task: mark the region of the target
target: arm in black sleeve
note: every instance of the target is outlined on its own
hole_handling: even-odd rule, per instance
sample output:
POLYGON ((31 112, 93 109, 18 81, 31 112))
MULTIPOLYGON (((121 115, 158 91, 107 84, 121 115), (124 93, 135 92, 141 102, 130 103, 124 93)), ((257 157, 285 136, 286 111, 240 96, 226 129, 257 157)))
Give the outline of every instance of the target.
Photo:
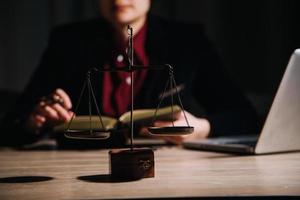
POLYGON ((196 73, 193 85, 193 93, 198 102, 202 105, 206 113, 206 117, 209 121, 211 125, 211 132, 210 136, 217 136, 252 133, 257 130, 256 114, 254 109, 242 92, 233 82, 229 77, 226 71, 223 67, 220 57, 203 32, 198 32, 197 38, 200 38, 199 42, 196 46, 201 55, 201 61, 196 69, 196 73))
POLYGON ((1 145, 17 146, 33 142, 41 136, 31 132, 26 129, 25 123, 28 118, 29 114, 31 113, 41 97, 48 95, 56 89, 59 85, 59 77, 58 79, 60 60, 60 49, 59 45, 60 41, 57 38, 55 33, 52 33, 50 39, 49 44, 47 48, 42 57, 41 61, 39 65, 35 71, 23 93, 11 111, 7 113, 7 114, 3 120, 3 125, 1 133, 1 145))

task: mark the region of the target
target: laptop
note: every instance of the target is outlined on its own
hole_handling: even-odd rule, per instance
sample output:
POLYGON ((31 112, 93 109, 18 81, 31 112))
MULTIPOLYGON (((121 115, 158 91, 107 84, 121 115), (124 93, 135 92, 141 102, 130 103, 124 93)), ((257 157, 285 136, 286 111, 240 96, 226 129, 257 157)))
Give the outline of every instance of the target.
POLYGON ((185 141, 183 144, 184 147, 190 149, 195 149, 217 151, 245 154, 262 154, 295 151, 300 150, 300 49, 296 49, 292 55, 286 69, 270 109, 260 134, 259 135, 239 136, 234 136, 210 138, 198 140, 185 141))

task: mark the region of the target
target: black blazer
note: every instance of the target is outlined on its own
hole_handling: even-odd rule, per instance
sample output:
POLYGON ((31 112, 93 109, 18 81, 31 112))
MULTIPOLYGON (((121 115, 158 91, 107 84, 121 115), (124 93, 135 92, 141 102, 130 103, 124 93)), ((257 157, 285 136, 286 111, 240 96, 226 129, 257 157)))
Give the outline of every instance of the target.
MULTIPOLYGON (((146 40, 146 51, 149 57, 150 65, 164 64, 168 63, 173 67, 177 86, 184 88, 180 93, 184 107, 188 111, 199 117, 206 117, 210 121, 212 129, 212 136, 227 134, 244 133, 252 132, 256 127, 256 119, 254 110, 238 88, 231 81, 222 67, 220 59, 204 32, 202 26, 195 24, 188 24, 164 20, 153 16, 149 16, 146 40)), ((7 127, 13 125, 15 130, 17 126, 19 131, 2 133, 9 139, 19 137, 17 144, 32 141, 35 137, 25 132, 22 127, 24 120, 41 97, 49 94, 57 88, 62 88, 69 94, 74 105, 78 100, 79 95, 87 70, 92 67, 102 67, 110 57, 112 49, 112 36, 109 24, 100 18, 87 21, 58 27, 51 32, 49 43, 39 65, 25 91, 14 109, 7 118, 7 127)), ((158 98, 162 92, 168 77, 167 71, 149 70, 144 86, 135 99, 135 108, 152 108, 157 106, 158 98)), ((102 74, 97 72, 92 78, 99 104, 101 104, 102 74)), ((82 108, 79 113, 86 113, 86 109, 82 108)), ((171 102, 166 99, 165 104, 171 102)))

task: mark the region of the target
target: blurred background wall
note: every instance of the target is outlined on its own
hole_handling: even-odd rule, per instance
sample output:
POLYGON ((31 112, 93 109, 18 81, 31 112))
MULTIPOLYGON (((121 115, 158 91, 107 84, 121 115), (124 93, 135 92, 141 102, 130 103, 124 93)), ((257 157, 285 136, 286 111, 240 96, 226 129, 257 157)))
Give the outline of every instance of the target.
MULTIPOLYGON (((208 35, 215 44, 230 74, 243 90, 253 98, 257 94, 269 95, 275 92, 290 55, 296 47, 300 48, 300 17, 299 13, 300 5, 300 0, 152 0, 152 12, 158 15, 183 21, 200 22, 204 24, 208 35)), ((70 22, 79 21, 98 16, 96 0, 0 0, 0 89, 10 90, 21 92, 25 86, 38 63, 41 55, 47 44, 50 29, 57 25, 70 22)))

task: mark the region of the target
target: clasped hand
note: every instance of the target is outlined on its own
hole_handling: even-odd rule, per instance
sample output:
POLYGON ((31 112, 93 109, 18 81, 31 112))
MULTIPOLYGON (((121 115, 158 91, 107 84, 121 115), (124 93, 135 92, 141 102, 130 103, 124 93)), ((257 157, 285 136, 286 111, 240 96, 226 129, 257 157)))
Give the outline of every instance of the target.
POLYGON ((35 106, 27 121, 26 125, 29 130, 33 132, 37 132, 43 127, 51 127, 61 123, 69 121, 73 115, 73 112, 69 110, 72 108, 72 104, 70 98, 66 92, 64 90, 60 89, 56 89, 53 93, 46 97, 41 98, 40 102, 35 106))
MULTIPOLYGON (((171 143, 180 145, 184 140, 190 140, 204 138, 208 137, 210 130, 210 124, 208 120, 204 118, 198 118, 186 111, 184 111, 189 123, 189 125, 194 127, 194 132, 188 135, 170 136, 154 136, 150 134, 147 128, 142 128, 141 130, 141 134, 146 136, 163 139, 164 140, 171 143)), ((174 123, 174 126, 187 126, 187 125, 183 112, 178 112, 175 117, 175 121, 155 121, 153 125, 157 127, 173 126, 174 123)))

